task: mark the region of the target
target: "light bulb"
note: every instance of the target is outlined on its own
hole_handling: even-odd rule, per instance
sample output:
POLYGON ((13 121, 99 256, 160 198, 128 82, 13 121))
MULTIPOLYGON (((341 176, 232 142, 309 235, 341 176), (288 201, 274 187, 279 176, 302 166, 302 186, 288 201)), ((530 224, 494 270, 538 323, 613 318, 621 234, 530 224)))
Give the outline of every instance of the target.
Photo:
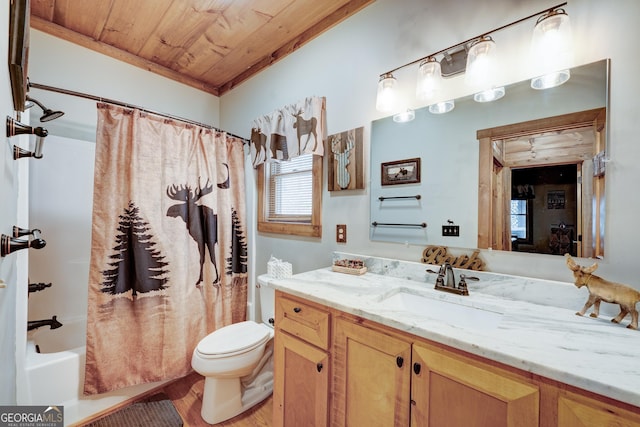
POLYGON ((388 112, 394 110, 397 102, 397 96, 395 87, 396 83, 396 80, 390 72, 381 76, 378 85, 376 104, 376 109, 381 112, 388 112))
POLYGON ((440 89, 442 84, 441 65, 433 56, 422 61, 419 66, 416 90, 416 95, 419 100, 424 101, 433 100, 440 89))

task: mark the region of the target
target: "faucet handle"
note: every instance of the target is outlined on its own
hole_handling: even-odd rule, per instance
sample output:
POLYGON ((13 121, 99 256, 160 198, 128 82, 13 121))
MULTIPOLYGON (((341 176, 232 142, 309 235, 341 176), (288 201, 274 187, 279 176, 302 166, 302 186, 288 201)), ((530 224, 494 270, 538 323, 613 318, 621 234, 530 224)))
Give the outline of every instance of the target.
POLYGON ((467 284, 463 276, 461 278, 458 284, 458 289, 461 290, 463 295, 468 295, 468 289, 467 284))

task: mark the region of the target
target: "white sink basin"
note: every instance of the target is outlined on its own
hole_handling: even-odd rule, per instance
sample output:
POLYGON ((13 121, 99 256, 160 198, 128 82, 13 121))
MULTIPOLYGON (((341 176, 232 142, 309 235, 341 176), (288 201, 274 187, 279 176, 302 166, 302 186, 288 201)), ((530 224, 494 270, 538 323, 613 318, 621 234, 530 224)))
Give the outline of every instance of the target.
POLYGON ((425 296, 405 290, 399 289, 382 298, 379 302, 381 309, 407 313, 416 318, 435 321, 463 329, 483 330, 494 329, 500 324, 503 314, 495 308, 475 307, 425 296))

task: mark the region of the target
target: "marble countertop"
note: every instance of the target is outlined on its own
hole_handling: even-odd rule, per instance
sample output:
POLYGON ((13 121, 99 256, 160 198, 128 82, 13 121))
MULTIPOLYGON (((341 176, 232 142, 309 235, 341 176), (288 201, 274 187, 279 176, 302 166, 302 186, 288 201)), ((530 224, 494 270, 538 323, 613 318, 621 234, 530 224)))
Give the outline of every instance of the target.
MULTIPOLYGON (((555 282, 482 272, 456 271, 456 281, 460 273, 480 277, 479 282, 467 280, 470 296, 462 296, 434 290, 436 274, 424 273, 429 266, 424 264, 364 257, 369 271, 359 276, 333 272, 330 267, 298 274, 286 279, 275 279, 263 274, 260 280, 276 289, 403 331, 517 368, 640 407, 640 330, 625 329, 630 320, 629 315, 620 325, 609 322, 612 316, 601 313, 599 318, 583 317, 575 315, 585 302, 588 294, 571 283, 555 282)), ((617 306, 612 306, 614 314, 617 306)))

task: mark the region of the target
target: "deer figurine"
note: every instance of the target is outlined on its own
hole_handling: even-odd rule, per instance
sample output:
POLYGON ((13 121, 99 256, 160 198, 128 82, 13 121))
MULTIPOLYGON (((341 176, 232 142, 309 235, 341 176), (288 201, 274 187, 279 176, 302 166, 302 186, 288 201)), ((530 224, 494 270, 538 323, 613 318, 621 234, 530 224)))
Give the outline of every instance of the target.
POLYGON ((638 312, 635 307, 640 300, 640 292, 635 289, 625 285, 608 281, 592 273, 597 269, 598 264, 596 263, 589 267, 582 267, 576 264, 569 254, 565 254, 566 262, 569 269, 572 270, 575 280, 575 286, 579 288, 586 286, 589 291, 589 298, 582 309, 575 314, 583 316, 590 307, 594 305, 594 309, 590 316, 598 318, 599 312, 600 301, 619 304, 621 312, 614 318, 611 321, 615 323, 620 323, 627 314, 631 313, 631 322, 626 328, 634 329, 638 329, 638 312))
POLYGON ((302 118, 303 110, 298 110, 297 114, 293 114, 296 120, 293 124, 293 128, 297 129, 298 147, 298 152, 301 153, 302 152, 301 145, 301 140, 302 136, 307 135, 307 139, 305 143, 305 149, 311 137, 312 133, 314 137, 314 146, 313 151, 315 151, 317 147, 317 132, 316 134, 317 121, 316 117, 312 117, 307 120, 302 118))
POLYGON ((217 220, 217 216, 210 207, 203 205, 195 204, 205 195, 210 194, 213 190, 213 186, 207 181, 204 188, 200 188, 200 183, 194 191, 189 185, 184 186, 182 185, 178 186, 172 185, 167 188, 167 196, 171 199, 182 203, 180 203, 170 206, 166 215, 169 217, 180 218, 185 222, 188 232, 197 244, 200 255, 200 265, 199 278, 195 286, 199 286, 203 279, 203 267, 205 259, 205 250, 208 248, 210 259, 215 269, 215 275, 214 284, 219 281, 219 275, 215 257, 215 246, 218 242, 217 228, 218 224, 217 220))

